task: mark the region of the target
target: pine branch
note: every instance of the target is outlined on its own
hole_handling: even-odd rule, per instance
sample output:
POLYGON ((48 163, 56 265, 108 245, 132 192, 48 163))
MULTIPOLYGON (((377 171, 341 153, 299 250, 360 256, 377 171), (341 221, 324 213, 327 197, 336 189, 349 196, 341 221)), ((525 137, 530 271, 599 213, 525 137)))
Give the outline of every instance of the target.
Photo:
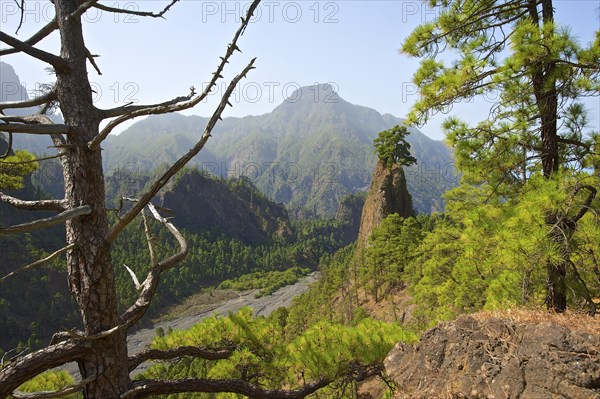
MULTIPOLYGON (((171 394, 189 392, 220 393, 218 392, 237 393, 255 399, 300 399, 312 394, 332 383, 335 379, 322 378, 314 382, 306 383, 301 387, 293 390, 277 389, 267 389, 243 380, 235 379, 209 379, 190 378, 178 380, 140 380, 132 383, 132 388, 122 395, 122 399, 139 399, 154 395, 171 394)), ((337 377, 347 380, 359 382, 382 373, 382 364, 367 366, 356 364, 350 364, 349 369, 337 377)))
POLYGON ((151 360, 169 360, 187 356, 209 360, 219 360, 229 358, 233 352, 235 348, 229 348, 217 350, 188 346, 182 346, 176 348, 167 350, 149 349, 130 357, 129 360, 129 370, 130 372, 146 361, 151 360))
POLYGON ((38 162, 47 160, 59 158, 66 155, 66 153, 62 152, 60 152, 55 155, 47 156, 24 161, 4 161, 0 162, 0 164, 15 165, 22 165, 24 164, 38 162))
POLYGON ((589 192, 588 196, 576 215, 572 219, 572 223, 576 223, 588 212, 597 193, 597 189, 590 185, 579 185, 573 194, 573 197, 580 191, 584 189, 589 192))

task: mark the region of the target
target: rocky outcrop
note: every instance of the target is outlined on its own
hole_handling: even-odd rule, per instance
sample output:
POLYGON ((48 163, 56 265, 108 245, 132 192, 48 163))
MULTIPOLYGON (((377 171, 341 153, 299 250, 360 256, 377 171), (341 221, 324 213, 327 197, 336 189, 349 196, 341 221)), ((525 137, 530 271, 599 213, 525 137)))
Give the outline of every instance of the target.
POLYGON ((362 211, 361 221, 357 244, 357 249, 364 248, 372 231, 386 216, 396 213, 403 217, 407 217, 414 214, 411 197, 407 189, 405 175, 402 166, 396 164, 390 169, 386 168, 379 160, 374 171, 369 192, 362 211))
POLYGON ((420 341, 414 345, 397 344, 385 360, 386 371, 396 384, 399 392, 397 398, 425 399, 442 398, 533 399, 551 398, 600 399, 600 334, 575 330, 552 322, 514 322, 506 319, 490 318, 481 321, 471 316, 462 316, 452 323, 444 323, 424 333, 420 341))
POLYGON ((237 239, 248 244, 260 244, 268 240, 273 234, 288 239, 292 237, 292 230, 286 209, 283 205, 272 202, 261 193, 246 179, 230 179, 226 181, 211 177, 195 169, 187 172, 168 185, 167 189, 159 196, 160 205, 174 211, 176 225, 195 233, 209 232, 217 235, 222 234, 228 237, 237 239))

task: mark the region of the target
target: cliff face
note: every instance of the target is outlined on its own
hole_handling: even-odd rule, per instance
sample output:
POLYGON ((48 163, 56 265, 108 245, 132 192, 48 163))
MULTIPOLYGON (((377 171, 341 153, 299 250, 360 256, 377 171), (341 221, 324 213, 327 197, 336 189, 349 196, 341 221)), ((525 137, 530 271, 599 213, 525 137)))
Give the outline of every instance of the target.
POLYGON ((335 218, 343 225, 341 232, 342 236, 341 238, 344 244, 347 245, 357 240, 360 226, 362 210, 364 206, 366 197, 367 196, 362 193, 358 195, 352 194, 347 196, 340 201, 340 205, 335 218))
POLYGON ((204 232, 208 231, 215 234, 223 234, 229 237, 236 238, 247 244, 260 244, 269 239, 273 234, 287 239, 292 236, 292 231, 285 207, 269 200, 247 181, 239 179, 224 181, 209 177, 196 171, 191 171, 176 179, 160 197, 160 205, 173 210, 175 214, 174 221, 177 226, 193 232, 204 232))
POLYGON ((402 167, 398 165, 394 165, 389 171, 380 161, 378 161, 374 171, 369 192, 362 211, 361 221, 357 244, 357 249, 364 248, 373 229, 387 216, 391 214, 396 213, 403 217, 408 217, 414 214, 411 197, 407 189, 405 175, 402 167))
POLYGON ((595 399, 600 397, 600 335, 592 331, 582 331, 547 321, 537 322, 516 322, 508 318, 491 318, 479 320, 471 316, 462 316, 453 322, 441 324, 425 333, 416 345, 397 344, 384 361, 386 371, 399 388, 398 398, 424 399, 443 398, 480 398, 527 399, 550 398, 595 399))

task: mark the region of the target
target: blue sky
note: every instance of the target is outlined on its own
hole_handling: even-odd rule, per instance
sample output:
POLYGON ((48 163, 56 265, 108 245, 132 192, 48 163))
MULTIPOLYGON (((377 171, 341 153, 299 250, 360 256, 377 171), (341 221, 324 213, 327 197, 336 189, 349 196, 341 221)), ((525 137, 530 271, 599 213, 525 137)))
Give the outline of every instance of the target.
MULTIPOLYGON (((418 66, 418 61, 399 54, 398 50, 405 37, 420 23, 434 18, 437 12, 419 1, 264 1, 240 43, 243 53, 237 55, 228 68, 226 78, 232 77, 251 57, 258 56, 257 67, 243 83, 234 99, 234 107, 227 110, 226 116, 256 115, 269 112, 297 87, 319 83, 332 83, 344 100, 403 117, 417 97, 410 78, 418 66)), ((106 108, 134 101, 141 103, 159 102, 187 93, 191 84, 200 89, 210 76, 238 24, 238 17, 248 2, 182 0, 162 19, 148 19, 90 11, 86 16, 85 35, 90 52, 101 55, 97 61, 104 75, 99 76, 90 68, 90 78, 96 91, 97 106, 106 108)), ((558 21, 571 26, 584 44, 592 40, 594 31, 600 28, 599 0, 555 0, 558 21)), ((14 67, 29 91, 35 90, 37 82, 47 82, 52 79, 44 70, 44 65, 21 55, 0 58, 14 67)), ((47 2, 26 1, 25 23, 18 36, 24 40, 52 17, 51 4, 47 2)), ((13 0, 0 0, 0 22, 2 30, 11 34, 15 31, 18 18, 13 0)), ((155 0, 149 1, 111 0, 103 4, 139 10, 158 10, 168 2, 155 0)), ((468 120, 478 120, 482 115, 483 106, 468 104, 454 107, 452 112, 468 120)), ((445 118, 441 114, 421 129, 432 138, 441 139, 440 123, 445 118)), ((588 100, 593 128, 600 129, 600 98, 588 100)), ((209 100, 187 114, 211 115, 214 100, 209 100)), ((58 52, 57 39, 50 38, 43 41, 44 49, 58 52)))

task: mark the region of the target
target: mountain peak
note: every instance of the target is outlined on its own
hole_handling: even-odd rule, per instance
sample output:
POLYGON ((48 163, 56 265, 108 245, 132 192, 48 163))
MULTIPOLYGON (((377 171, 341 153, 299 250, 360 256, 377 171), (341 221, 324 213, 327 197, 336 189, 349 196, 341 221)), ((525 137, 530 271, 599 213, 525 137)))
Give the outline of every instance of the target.
POLYGON ((339 96, 335 88, 335 86, 329 83, 325 83, 323 84, 319 84, 301 87, 293 92, 292 94, 285 99, 285 103, 312 103, 316 104, 320 103, 325 104, 336 104, 343 100, 339 96))

